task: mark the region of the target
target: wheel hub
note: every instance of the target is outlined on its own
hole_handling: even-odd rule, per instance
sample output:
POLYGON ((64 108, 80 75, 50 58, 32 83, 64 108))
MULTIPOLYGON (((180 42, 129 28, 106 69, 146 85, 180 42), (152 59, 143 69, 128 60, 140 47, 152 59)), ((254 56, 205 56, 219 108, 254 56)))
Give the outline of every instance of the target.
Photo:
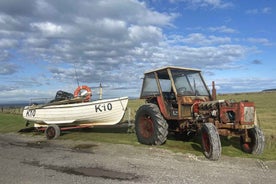
POLYGON ((54 128, 50 127, 49 127, 47 131, 47 135, 49 139, 50 137, 50 139, 54 137, 55 136, 55 132, 54 128))
POLYGON ((210 143, 208 135, 206 132, 203 132, 202 135, 202 140, 204 148, 204 149, 208 154, 210 151, 210 143))
POLYGON ((152 136, 154 132, 154 127, 153 122, 150 116, 146 115, 142 117, 141 117, 139 125, 140 125, 140 127, 141 133, 143 137, 148 138, 152 136))

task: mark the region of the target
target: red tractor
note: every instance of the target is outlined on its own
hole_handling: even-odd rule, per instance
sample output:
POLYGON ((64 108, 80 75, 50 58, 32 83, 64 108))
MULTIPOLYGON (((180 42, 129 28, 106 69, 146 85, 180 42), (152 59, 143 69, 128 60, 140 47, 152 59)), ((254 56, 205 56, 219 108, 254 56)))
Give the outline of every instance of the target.
POLYGON ((249 153, 256 154, 262 154, 265 142, 263 133, 256 123, 256 115, 254 103, 246 101, 234 102, 223 100, 216 100, 216 94, 213 82, 212 96, 210 93, 199 70, 187 68, 175 67, 166 67, 147 72, 144 75, 142 88, 140 98, 145 99, 147 103, 143 105, 137 110, 135 120, 135 130, 139 143, 150 145, 160 145, 166 142, 169 131, 189 135, 200 133, 202 141, 202 146, 204 154, 209 160, 219 160, 221 153, 221 148, 220 135, 225 136, 239 136, 242 150, 249 153))

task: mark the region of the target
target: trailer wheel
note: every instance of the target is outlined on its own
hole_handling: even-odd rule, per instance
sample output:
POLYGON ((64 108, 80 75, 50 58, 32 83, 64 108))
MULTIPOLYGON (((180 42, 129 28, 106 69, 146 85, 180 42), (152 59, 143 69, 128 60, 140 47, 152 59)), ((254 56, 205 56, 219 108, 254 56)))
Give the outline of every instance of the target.
POLYGON ((140 143, 150 145, 160 145, 164 143, 166 141, 168 133, 168 125, 166 121, 163 117, 157 105, 153 104, 147 104, 142 106, 137 110, 137 112, 135 118, 135 129, 137 138, 140 143))
POLYGON ((245 152, 248 153, 258 155, 262 154, 264 149, 265 143, 265 139, 264 135, 262 131, 258 126, 253 126, 255 127, 248 130, 248 135, 251 140, 251 142, 246 142, 245 143, 244 138, 242 135, 240 138, 241 149, 245 152))
POLYGON ((201 133, 203 152, 205 156, 205 157, 211 160, 217 160, 220 158, 221 154, 221 144, 219 135, 216 127, 211 123, 204 123, 201 129, 201 133))
POLYGON ((45 135, 48 140, 55 139, 60 136, 60 128, 56 125, 50 125, 50 127, 49 125, 45 131, 45 135))

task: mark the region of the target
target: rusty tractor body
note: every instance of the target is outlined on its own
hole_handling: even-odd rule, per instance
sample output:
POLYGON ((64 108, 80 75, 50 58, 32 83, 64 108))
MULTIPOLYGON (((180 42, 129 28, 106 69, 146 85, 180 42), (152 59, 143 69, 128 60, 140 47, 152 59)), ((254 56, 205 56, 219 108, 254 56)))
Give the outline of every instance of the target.
POLYGON ((240 137, 240 142, 242 150, 249 153, 258 154, 262 154, 264 147, 264 137, 263 133, 256 123, 256 110, 253 102, 244 101, 238 102, 234 102, 223 100, 216 100, 216 90, 213 82, 212 94, 210 93, 206 84, 199 70, 187 68, 175 67, 166 67, 144 73, 143 83, 140 98, 146 100, 146 104, 141 106, 136 112, 135 123, 136 134, 139 142, 144 144, 153 145, 159 145, 165 143, 169 131, 188 136, 199 134, 201 135, 203 152, 206 157, 211 160, 218 160, 221 155, 221 147, 220 136, 236 136, 240 137))

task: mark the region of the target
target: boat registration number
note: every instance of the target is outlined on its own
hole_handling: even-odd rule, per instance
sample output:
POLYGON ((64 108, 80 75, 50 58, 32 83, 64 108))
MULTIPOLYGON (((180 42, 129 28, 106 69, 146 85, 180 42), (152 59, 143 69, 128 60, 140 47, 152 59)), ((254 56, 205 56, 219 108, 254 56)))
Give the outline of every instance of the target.
POLYGON ((33 109, 31 110, 27 110, 26 115, 26 117, 35 117, 36 111, 37 110, 33 109))
POLYGON ((96 112, 110 111, 112 110, 112 104, 110 103, 106 103, 108 104, 99 104, 95 105, 95 112, 98 113, 96 112))

